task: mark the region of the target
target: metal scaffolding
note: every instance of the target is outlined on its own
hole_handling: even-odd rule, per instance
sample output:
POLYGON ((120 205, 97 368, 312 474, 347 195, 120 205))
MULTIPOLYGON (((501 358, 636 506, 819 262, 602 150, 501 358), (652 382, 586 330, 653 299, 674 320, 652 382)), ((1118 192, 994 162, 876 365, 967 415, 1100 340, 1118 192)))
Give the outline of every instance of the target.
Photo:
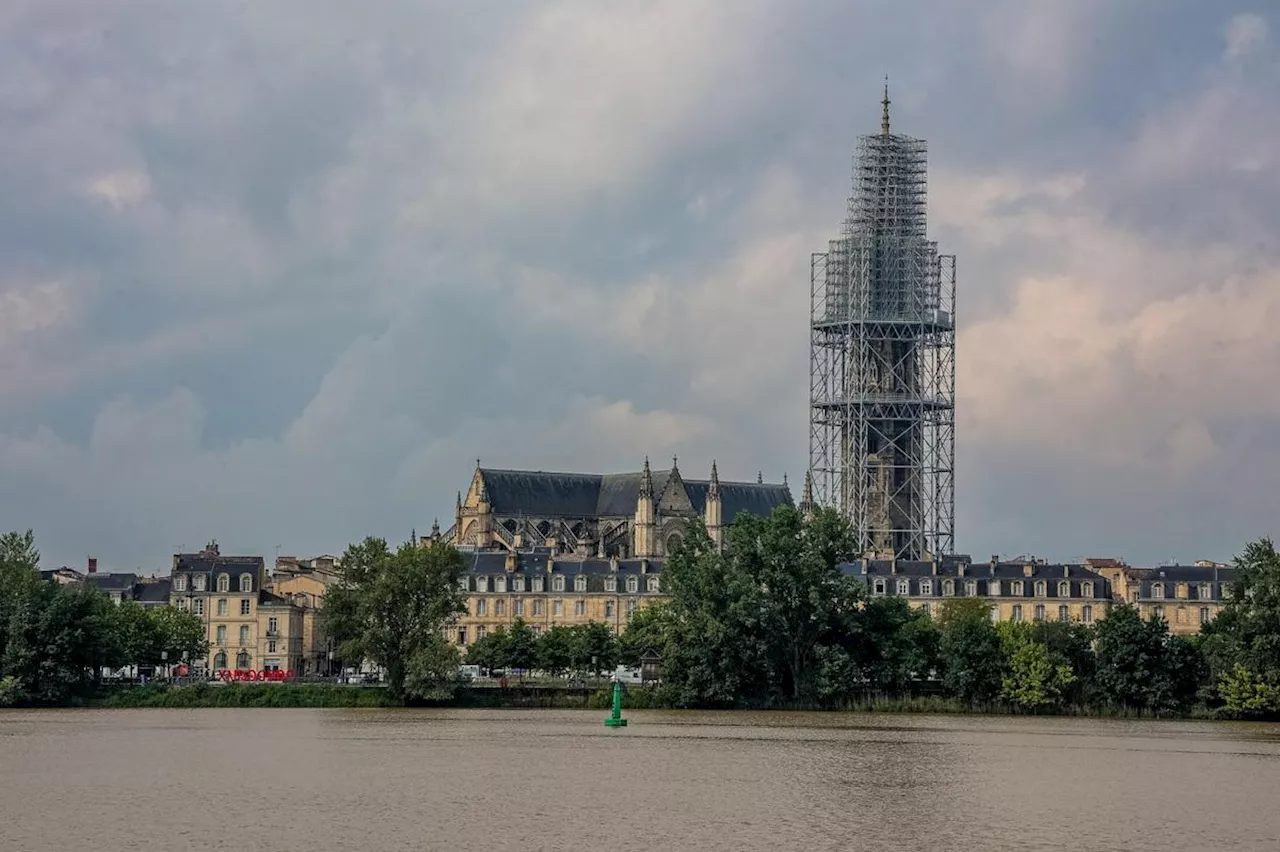
POLYGON ((810 460, 815 502, 837 508, 850 519, 863 554, 892 554, 901 559, 917 559, 954 552, 955 256, 938 254, 936 243, 927 239, 927 147, 925 141, 890 132, 886 86, 881 134, 859 137, 853 165, 853 187, 841 236, 811 258, 810 460))

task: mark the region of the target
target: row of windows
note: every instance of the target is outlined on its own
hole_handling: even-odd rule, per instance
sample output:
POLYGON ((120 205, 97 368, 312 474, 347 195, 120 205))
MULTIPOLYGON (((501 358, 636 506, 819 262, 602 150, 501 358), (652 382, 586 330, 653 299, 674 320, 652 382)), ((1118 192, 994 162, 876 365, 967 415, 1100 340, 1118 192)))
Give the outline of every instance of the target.
MULTIPOLYGON (((1199 583, 1196 586, 1198 600, 1213 600, 1213 588, 1211 583, 1199 583)), ((1172 590, 1167 588, 1165 583, 1157 581, 1151 584, 1151 597, 1156 599, 1167 598, 1166 592, 1172 590)), ((1184 587, 1183 594, 1185 595, 1187 590, 1184 587)))
MULTIPOLYGON (((227 668, 227 662, 228 658, 226 652, 220 651, 214 656, 213 669, 218 670, 227 668)), ((237 654, 236 661, 236 669, 245 670, 250 667, 250 655, 243 651, 237 654)))
MULTIPOLYGON (((1189 623, 1189 615, 1186 607, 1176 607, 1175 616, 1176 623, 1181 624, 1185 624, 1189 623)), ((1201 625, 1208 623, 1212 618, 1211 607, 1199 607, 1198 618, 1201 625)), ((1158 616, 1167 620, 1163 606, 1157 605, 1151 605, 1148 610, 1149 615, 1158 616)))
MULTIPOLYGON (((949 579, 941 580, 939 595, 945 597, 956 596, 956 581, 949 579)), ((933 596, 935 587, 931 579, 918 579, 919 596, 933 596)), ((900 596, 910 596, 910 578, 899 578, 895 584, 895 593, 900 596)), ((884 578, 875 578, 872 582, 872 593, 878 595, 887 594, 888 583, 884 578)), ((1080 582, 1080 598, 1091 598, 1095 596, 1094 583, 1090 581, 1080 582)), ((1025 596, 1025 583, 1019 580, 1010 582, 1010 596, 1016 597, 1025 596)), ((1045 597, 1048 593, 1048 585, 1046 581, 1041 580, 1033 582, 1034 597, 1045 597)), ((964 582, 964 594, 971 597, 979 595, 978 583, 975 579, 964 582)), ((1070 597, 1071 582, 1064 580, 1057 583, 1057 597, 1070 597)), ((987 593, 991 596, 1000 596, 999 581, 987 581, 987 593)))
MULTIPOLYGON (((468 627, 462 626, 457 628, 457 644, 466 645, 468 641, 468 627)), ((482 639, 487 635, 487 627, 483 625, 477 625, 474 629, 476 642, 482 639)), ((637 608, 637 602, 633 599, 628 601, 627 608, 628 616, 634 615, 637 608)), ((543 628, 539 623, 529 625, 534 635, 541 635, 543 628)), ((611 617, 613 613, 612 602, 608 602, 606 615, 611 617)), ((561 604, 557 600, 555 604, 561 604)))
MULTIPOLYGON (((1081 610, 1081 622, 1088 624, 1093 623, 1093 608, 1089 605, 1084 605, 1081 610)), ((1046 620, 1046 605, 1035 605, 1033 617, 1035 621, 1042 622, 1046 620)), ((1023 605, 1013 605, 1011 612, 1011 619, 1014 623, 1023 621, 1023 605)), ((1058 621, 1070 621, 1069 607, 1065 605, 1058 605, 1058 621)), ((993 618, 997 617, 999 613, 993 612, 993 618)))
MULTIPOLYGON (((229 614, 228 609, 228 600, 224 598, 217 601, 216 608, 216 612, 217 616, 226 616, 229 614)), ((239 614, 242 616, 247 616, 251 614, 251 599, 240 599, 239 606, 239 614)), ((203 614, 203 601, 193 601, 193 604, 199 603, 200 614, 203 614)))
MULTIPOLYGON (((527 614, 534 616, 541 616, 545 614, 545 600, 540 598, 531 598, 531 605, 526 606, 526 599, 518 598, 512 602, 512 616, 523 617, 527 614)), ((479 598, 474 601, 474 615, 479 616, 489 616, 489 599, 479 598)), ((506 599, 496 597, 492 602, 493 616, 503 616, 507 614, 506 599)), ((586 615, 586 599, 573 600, 573 614, 580 617, 586 615)), ((616 605, 614 600, 609 599, 604 602, 604 614, 607 619, 616 616, 616 605)), ((564 601, 557 599, 552 601, 552 616, 564 616, 564 601)), ((630 616, 637 607, 637 600, 632 598, 627 601, 627 612, 630 616)))
MULTIPOLYGON (((207 576, 203 574, 193 574, 190 579, 192 591, 202 592, 207 590, 207 576)), ((253 592, 253 574, 246 573, 239 576, 237 592, 253 592)), ((186 592, 188 584, 188 575, 176 575, 173 579, 173 590, 179 592, 186 592)), ((230 576, 226 574, 219 574, 215 585, 218 592, 230 592, 230 576)))
MULTIPOLYGON (((475 576, 475 591, 503 594, 508 592, 508 578, 504 575, 493 576, 475 576)), ((551 576, 551 592, 566 592, 566 576, 561 574, 551 576)), ((645 591, 657 594, 660 590, 660 577, 656 575, 646 575, 645 591)), ((589 589, 587 576, 579 574, 574 577, 573 592, 584 593, 589 589)), ((521 593, 526 591, 526 578, 518 575, 511 578, 510 587, 511 592, 521 593)), ((637 593, 640 587, 639 576, 631 575, 626 578, 625 585, 627 593, 637 593)), ((539 576, 529 578, 530 591, 536 593, 545 591, 544 577, 539 576)), ((606 576, 604 580, 604 590, 608 593, 616 593, 618 589, 617 576, 606 576)), ((468 591, 469 578, 461 578, 458 585, 462 591, 468 591)))

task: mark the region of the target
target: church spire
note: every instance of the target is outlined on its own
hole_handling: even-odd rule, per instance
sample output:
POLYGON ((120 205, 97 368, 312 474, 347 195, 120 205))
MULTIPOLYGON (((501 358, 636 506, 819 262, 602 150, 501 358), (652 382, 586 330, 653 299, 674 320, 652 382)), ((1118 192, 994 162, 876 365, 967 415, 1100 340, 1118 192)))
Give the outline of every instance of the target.
POLYGON ((718 498, 720 493, 720 486, 716 461, 713 458, 709 483, 708 497, 718 498))
POLYGON ((440 529, 439 525, 438 518, 434 518, 431 530, 431 536, 433 540, 439 539, 440 535, 440 529))
POLYGON ((812 504, 813 499, 812 494, 812 481, 811 470, 807 470, 805 474, 802 493, 802 504, 812 504))
POLYGON ((645 457, 640 488, 640 497, 653 497, 653 486, 649 461, 647 454, 645 457))
POLYGON ((763 480, 762 471, 758 471, 757 482, 757 484, 763 484, 763 480))
POLYGON ((890 115, 889 108, 891 103, 888 92, 888 75, 885 76, 884 93, 882 104, 882 134, 886 136, 890 135, 890 115))

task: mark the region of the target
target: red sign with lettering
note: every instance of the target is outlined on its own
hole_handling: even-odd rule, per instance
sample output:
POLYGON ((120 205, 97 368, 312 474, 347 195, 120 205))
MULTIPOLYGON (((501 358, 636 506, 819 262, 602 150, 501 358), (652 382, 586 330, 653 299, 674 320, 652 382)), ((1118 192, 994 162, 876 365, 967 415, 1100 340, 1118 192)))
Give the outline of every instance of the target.
POLYGON ((230 682, 277 682, 294 679, 296 675, 295 670, 235 670, 223 669, 218 672, 219 679, 230 682))

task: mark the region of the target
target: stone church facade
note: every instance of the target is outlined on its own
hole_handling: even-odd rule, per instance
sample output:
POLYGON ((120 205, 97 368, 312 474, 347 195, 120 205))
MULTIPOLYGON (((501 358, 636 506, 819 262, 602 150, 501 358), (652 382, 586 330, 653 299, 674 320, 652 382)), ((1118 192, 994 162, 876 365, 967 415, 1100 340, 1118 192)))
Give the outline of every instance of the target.
POLYGON ((714 460, 707 480, 684 479, 674 458, 671 470, 652 471, 646 456, 641 472, 613 474, 580 474, 496 469, 477 466, 465 494, 457 494, 454 523, 441 537, 459 548, 521 552, 537 548, 555 556, 575 556, 580 558, 661 559, 684 538, 687 520, 701 518, 713 540, 723 545, 725 529, 739 513, 767 516, 776 506, 794 504, 785 477, 782 484, 765 483, 760 475, 755 483, 720 481, 714 460))

